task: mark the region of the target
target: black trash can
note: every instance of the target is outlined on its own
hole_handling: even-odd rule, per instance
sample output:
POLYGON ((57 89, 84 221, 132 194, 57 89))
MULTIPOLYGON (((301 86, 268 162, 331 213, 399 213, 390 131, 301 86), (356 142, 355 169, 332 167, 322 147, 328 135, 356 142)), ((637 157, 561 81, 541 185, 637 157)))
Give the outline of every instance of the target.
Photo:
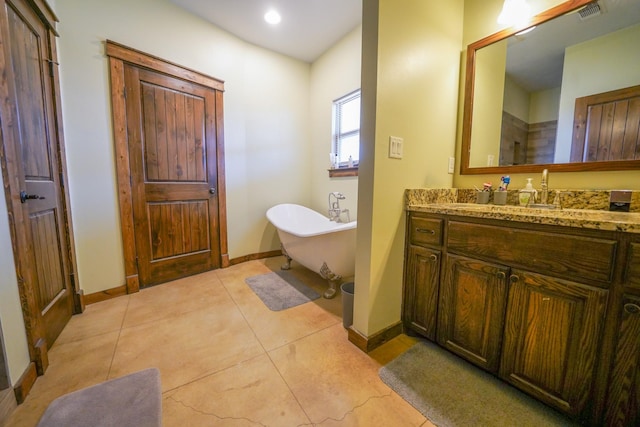
POLYGON ((343 328, 349 328, 353 323, 353 316, 354 294, 354 282, 346 282, 341 285, 342 303, 342 310, 343 328))

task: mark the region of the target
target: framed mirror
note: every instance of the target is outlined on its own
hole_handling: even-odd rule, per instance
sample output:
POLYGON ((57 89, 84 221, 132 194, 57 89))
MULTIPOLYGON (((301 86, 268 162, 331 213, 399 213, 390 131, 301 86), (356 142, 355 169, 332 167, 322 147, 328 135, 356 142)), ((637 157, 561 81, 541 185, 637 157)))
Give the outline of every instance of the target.
POLYGON ((461 174, 512 173, 535 172, 547 167, 550 171, 596 171, 640 169, 640 42, 640 0, 570 0, 535 16, 525 27, 504 30, 468 45, 465 84, 461 174))

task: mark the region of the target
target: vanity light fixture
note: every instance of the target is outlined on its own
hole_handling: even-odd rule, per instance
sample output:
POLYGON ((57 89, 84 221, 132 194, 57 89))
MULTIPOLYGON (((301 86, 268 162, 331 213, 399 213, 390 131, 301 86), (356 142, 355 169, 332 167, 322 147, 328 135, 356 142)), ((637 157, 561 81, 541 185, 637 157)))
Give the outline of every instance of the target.
POLYGON ((531 17, 531 9, 526 0, 505 0, 502 10, 497 20, 498 24, 509 26, 524 26, 531 17))
POLYGON ((278 12, 274 10, 269 10, 264 16, 265 21, 268 23, 272 25, 276 25, 280 23, 281 21, 281 16, 278 12))

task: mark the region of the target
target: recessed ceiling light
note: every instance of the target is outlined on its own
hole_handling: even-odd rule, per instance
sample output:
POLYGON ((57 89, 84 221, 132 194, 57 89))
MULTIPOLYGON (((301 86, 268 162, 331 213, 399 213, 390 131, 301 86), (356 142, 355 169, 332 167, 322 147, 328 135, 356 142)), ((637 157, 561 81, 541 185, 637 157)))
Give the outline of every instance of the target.
POLYGON ((277 11, 273 10, 269 10, 264 16, 265 21, 270 24, 273 25, 279 24, 281 21, 281 17, 280 15, 277 11))

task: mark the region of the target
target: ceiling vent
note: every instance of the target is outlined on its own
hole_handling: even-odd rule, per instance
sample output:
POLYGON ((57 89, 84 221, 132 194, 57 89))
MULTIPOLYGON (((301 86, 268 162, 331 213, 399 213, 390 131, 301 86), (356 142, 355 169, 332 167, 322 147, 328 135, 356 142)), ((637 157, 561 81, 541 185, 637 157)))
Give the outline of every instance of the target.
POLYGON ((579 16, 581 21, 584 21, 595 17, 601 15, 603 11, 601 7, 597 1, 591 3, 587 5, 583 8, 578 11, 579 16))

